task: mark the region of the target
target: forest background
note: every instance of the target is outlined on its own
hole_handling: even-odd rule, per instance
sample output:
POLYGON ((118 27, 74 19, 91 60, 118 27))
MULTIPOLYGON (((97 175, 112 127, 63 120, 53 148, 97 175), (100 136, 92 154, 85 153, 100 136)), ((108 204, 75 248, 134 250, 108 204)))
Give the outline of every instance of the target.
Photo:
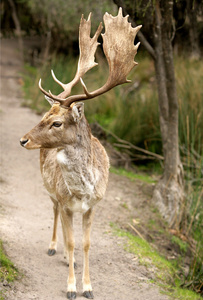
MULTIPOLYGON (((70 82, 74 76, 77 66, 78 50, 78 27, 81 14, 87 18, 90 11, 92 12, 92 32, 94 32, 101 21, 106 10, 115 16, 117 12, 117 6, 113 1, 107 0, 97 1, 41 0, 2 0, 1 5, 1 38, 17 36, 22 53, 24 64, 23 80, 22 84, 25 95, 24 105, 31 107, 38 113, 46 111, 49 107, 47 103, 41 100, 41 94, 37 86, 40 77, 42 76, 45 89, 51 89, 56 94, 60 92, 60 88, 52 80, 49 70, 53 69, 58 78, 63 82, 70 82)), ((173 2, 173 17, 174 35, 172 41, 177 92, 179 109, 178 113, 179 119, 179 151, 184 170, 184 208, 180 223, 175 230, 187 237, 192 237, 196 242, 196 251, 194 256, 198 261, 193 278, 199 278, 203 275, 202 256, 199 250, 203 245, 202 237, 203 221, 202 207, 203 155, 203 64, 202 60, 203 42, 203 5, 201 1, 185 0, 173 2)), ((149 51, 141 43, 136 59, 139 64, 131 73, 129 77, 133 82, 114 89, 106 95, 101 96, 97 101, 86 103, 86 117, 90 123, 99 124, 109 141, 123 154, 118 162, 118 167, 124 167, 159 176, 163 173, 164 159, 160 126, 156 71, 149 51)), ((93 90, 105 83, 108 67, 102 49, 102 39, 100 36, 100 45, 95 58, 100 67, 94 69, 83 78, 89 90, 93 90)), ((136 25, 142 24, 142 33, 150 42, 151 38, 151 28, 143 23, 143 18, 150 18, 146 12, 149 6, 154 5, 156 1, 141 1, 123 1, 132 18, 136 20, 136 25)), ((81 86, 76 86, 73 92, 77 93, 81 91, 81 86)), ((202 281, 198 280, 198 289, 202 291, 202 281)), ((140 41, 137 37, 135 42, 140 41)))

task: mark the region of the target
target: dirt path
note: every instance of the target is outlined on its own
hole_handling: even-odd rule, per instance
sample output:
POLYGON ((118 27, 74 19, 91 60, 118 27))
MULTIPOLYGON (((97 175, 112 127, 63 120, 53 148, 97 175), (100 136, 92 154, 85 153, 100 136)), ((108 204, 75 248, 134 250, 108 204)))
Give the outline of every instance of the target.
MULTIPOLYGON (((63 242, 60 225, 58 232, 59 240, 57 253, 53 258, 46 255, 51 236, 53 218, 51 202, 43 186, 39 168, 39 151, 27 151, 19 146, 19 139, 41 119, 28 109, 20 107, 21 99, 21 89, 19 83, 19 71, 21 67, 16 49, 16 44, 10 41, 2 41, 1 52, 1 106, 0 110, 1 130, 1 173, 0 181, 1 185, 0 206, 0 238, 4 240, 7 253, 15 263, 24 276, 8 289, 8 300, 19 299, 59 300, 66 299, 67 266, 63 257, 63 242)), ((138 185, 118 176, 111 174, 107 193, 105 199, 97 206, 92 233, 90 259, 92 285, 94 290, 95 300, 141 300, 163 300, 168 298, 159 292, 157 287, 149 283, 150 275, 144 267, 140 265, 133 255, 123 250, 123 240, 113 235, 109 223, 126 217, 119 203, 123 198, 129 207, 141 207, 142 196, 138 185)), ((81 282, 82 274, 81 220, 81 216, 77 213, 75 217, 76 259, 79 266, 76 270, 77 286, 77 299, 83 299, 81 282)))

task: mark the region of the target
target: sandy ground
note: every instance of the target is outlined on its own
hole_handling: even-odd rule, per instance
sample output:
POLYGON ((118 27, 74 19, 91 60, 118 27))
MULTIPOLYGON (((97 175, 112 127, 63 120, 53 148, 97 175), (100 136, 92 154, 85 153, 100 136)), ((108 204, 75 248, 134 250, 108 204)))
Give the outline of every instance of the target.
MULTIPOLYGON (((0 182, 1 186, 0 203, 0 238, 4 240, 6 252, 19 269, 23 276, 12 285, 6 287, 8 300, 18 299, 61 300, 66 298, 67 265, 63 257, 63 241, 60 225, 58 232, 58 250, 55 256, 51 257, 47 255, 48 246, 51 238, 53 221, 52 204, 43 186, 39 168, 39 150, 29 151, 22 148, 19 143, 19 139, 41 119, 29 109, 21 107, 22 97, 19 74, 21 67, 15 42, 3 40, 1 44, 1 105, 0 109, 1 133, 1 169, 0 182)), ((145 200, 138 184, 111 173, 108 188, 105 198, 97 205, 91 236, 90 271, 95 300, 150 300, 164 300, 169 298, 161 293, 159 288, 150 283, 151 275, 138 261, 133 255, 124 250, 124 240, 115 236, 110 226, 110 222, 127 222, 124 208, 121 204, 123 200, 130 209, 138 208, 138 213, 143 214, 142 204, 145 200)), ((74 222, 76 245, 75 255, 78 266, 76 270, 77 286, 77 299, 83 299, 82 294, 82 244, 81 215, 76 213, 74 222)))

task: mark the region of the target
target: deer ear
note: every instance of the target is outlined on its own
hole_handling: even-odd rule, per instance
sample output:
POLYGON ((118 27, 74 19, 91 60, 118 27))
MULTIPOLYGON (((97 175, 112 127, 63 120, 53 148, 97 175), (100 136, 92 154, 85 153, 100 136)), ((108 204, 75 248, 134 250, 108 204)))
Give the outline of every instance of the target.
POLYGON ((72 114, 73 118, 76 123, 79 122, 84 114, 84 103, 80 102, 77 102, 73 104, 72 109, 72 114))
POLYGON ((53 104, 60 103, 52 99, 45 95, 45 99, 48 101, 51 106, 53 106, 53 104))

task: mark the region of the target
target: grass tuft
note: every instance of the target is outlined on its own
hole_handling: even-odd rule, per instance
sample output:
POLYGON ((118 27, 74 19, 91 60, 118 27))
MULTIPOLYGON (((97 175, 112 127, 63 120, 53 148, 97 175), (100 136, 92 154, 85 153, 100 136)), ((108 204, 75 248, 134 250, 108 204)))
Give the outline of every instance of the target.
POLYGON ((6 255, 3 248, 3 244, 1 240, 0 243, 0 281, 3 282, 3 281, 12 282, 16 279, 17 279, 18 274, 18 270, 17 269, 14 265, 6 255))
POLYGON ((173 243, 178 245, 180 249, 180 250, 183 254, 187 252, 188 246, 188 244, 187 243, 183 241, 179 238, 173 235, 171 239, 173 243))
POLYGON ((157 182, 158 181, 154 179, 150 176, 146 174, 137 174, 131 171, 127 171, 126 169, 122 168, 117 168, 112 167, 110 168, 110 172, 111 172, 118 175, 124 176, 128 178, 132 181, 137 180, 147 183, 151 183, 152 184, 157 182))

